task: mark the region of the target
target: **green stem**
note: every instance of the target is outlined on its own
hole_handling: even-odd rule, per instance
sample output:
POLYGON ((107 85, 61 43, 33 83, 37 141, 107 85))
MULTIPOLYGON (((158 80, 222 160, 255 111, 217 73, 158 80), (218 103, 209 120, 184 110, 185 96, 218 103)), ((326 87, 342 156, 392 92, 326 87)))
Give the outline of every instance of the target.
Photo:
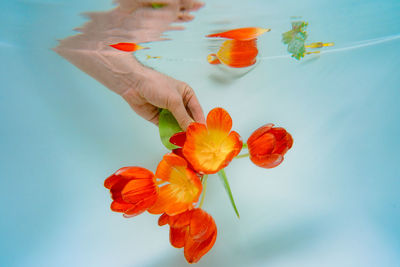
POLYGON ((202 195, 201 198, 199 206, 200 209, 203 205, 203 204, 205 197, 207 185, 207 181, 208 175, 204 175, 202 179, 203 187, 202 195))
POLYGON ((228 181, 226 174, 224 170, 225 169, 221 169, 218 173, 219 177, 220 177, 226 191, 228 195, 232 206, 238 218, 240 219, 240 216, 238 211, 234 200, 233 197, 228 181))
POLYGON ((248 157, 249 157, 250 154, 248 153, 247 153, 240 155, 236 156, 237 159, 248 157))
POLYGON ((247 143, 244 143, 242 147, 243 149, 247 149, 248 147, 247 143))

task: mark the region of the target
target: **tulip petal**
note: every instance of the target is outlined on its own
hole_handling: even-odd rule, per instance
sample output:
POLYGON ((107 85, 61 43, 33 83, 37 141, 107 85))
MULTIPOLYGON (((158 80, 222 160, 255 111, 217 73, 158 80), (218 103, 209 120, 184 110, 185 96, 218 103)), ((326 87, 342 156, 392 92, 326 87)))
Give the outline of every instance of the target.
POLYGON ((130 203, 136 203, 141 201, 146 198, 150 197, 156 199, 158 195, 158 188, 156 187, 152 188, 150 188, 144 189, 140 191, 131 191, 127 193, 122 195, 122 198, 125 202, 130 203))
POLYGON ((169 215, 173 216, 186 211, 194 208, 194 203, 179 203, 171 205, 170 205, 165 209, 165 213, 169 214, 169 215))
POLYGON ((167 163, 172 167, 187 167, 187 163, 185 159, 176 155, 177 154, 169 153, 165 155, 164 156, 163 158, 166 163, 167 163))
POLYGON ((207 239, 214 229, 211 227, 216 224, 215 223, 212 217, 201 209, 195 209, 192 213, 189 230, 190 230, 190 235, 194 240, 201 241, 207 239))
POLYGON ((148 209, 148 212, 152 214, 160 214, 164 213, 167 207, 168 206, 175 203, 176 202, 176 198, 172 192, 171 191, 170 184, 160 187, 159 190, 159 194, 157 200, 153 206, 148 209))
POLYGON ((274 135, 277 141, 280 141, 281 140, 286 136, 287 132, 284 128, 280 127, 275 127, 273 128, 268 132, 274 135))
POLYGON ((165 213, 164 213, 159 217, 158 221, 158 225, 161 226, 168 224, 169 218, 170 216, 165 213))
POLYGON ((207 116, 207 129, 210 131, 219 131, 229 133, 232 127, 232 120, 228 112, 222 108, 215 108, 211 110, 207 116))
POLYGON ((192 211, 187 211, 174 216, 170 216, 169 219, 169 225, 172 227, 179 228, 187 226, 189 226, 192 216, 194 210, 190 210, 192 211))
POLYGON ((156 199, 156 197, 151 196, 146 198, 141 201, 137 202, 134 204, 132 204, 132 207, 131 207, 125 211, 124 217, 128 218, 136 216, 142 213, 155 203, 156 199))
POLYGON ((160 188, 158 197, 154 205, 148 209, 149 213, 154 214, 158 214, 165 213, 171 216, 184 212, 193 208, 193 202, 184 202, 180 199, 177 198, 176 193, 176 189, 169 184, 164 186, 160 188))
POLYGON ((293 144, 293 139, 291 135, 292 134, 287 133, 287 136, 285 137, 287 140, 288 149, 292 149, 291 148, 293 144))
POLYGON ((258 166, 264 168, 273 168, 277 166, 282 162, 284 158, 282 155, 278 154, 267 154, 269 155, 259 156, 250 156, 251 161, 258 166))
POLYGON ((142 197, 148 195, 153 195, 157 193, 157 188, 153 180, 147 179, 149 180, 142 179, 138 179, 140 180, 132 180, 127 183, 124 187, 121 192, 122 198, 127 202, 133 203, 139 201, 144 198, 142 197))
MULTIPOLYGON (((229 157, 229 162, 235 157, 239 154, 243 147, 243 142, 241 137, 236 131, 232 131, 229 135, 228 139, 234 144, 233 148, 233 152, 232 156, 229 157)), ((224 167, 226 167, 225 165, 224 167)))
POLYGON ((276 145, 276 140, 274 135, 269 133, 265 133, 262 135, 257 139, 252 142, 248 142, 248 147, 250 154, 254 156, 257 155, 262 155, 271 154, 273 151, 276 145))
POLYGON ((180 248, 184 247, 186 239, 187 232, 187 228, 189 227, 178 228, 170 227, 170 242, 172 246, 176 248, 180 248))
MULTIPOLYGON (((172 154, 173 152, 174 154, 179 156, 185 159, 186 161, 186 159, 183 153, 183 149, 182 148, 179 148, 172 150, 172 154)), ((196 172, 194 168, 190 163, 190 162, 187 161, 187 167, 193 171, 196 172)))
POLYGON ((125 201, 119 200, 120 201, 114 200, 111 204, 110 208, 111 208, 112 211, 117 212, 124 212, 131 207, 132 207, 132 204, 124 202, 125 201))
POLYGON ((140 167, 125 167, 120 169, 114 174, 120 176, 126 179, 149 179, 153 178, 154 174, 150 171, 144 168, 140 167))
POLYGON ((247 142, 249 145, 249 143, 253 143, 256 140, 261 136, 267 132, 271 130, 274 125, 275 124, 270 123, 263 126, 262 126, 253 132, 249 138, 247 142))
POLYGON ((217 230, 215 226, 215 224, 213 228, 216 230, 212 232, 211 233, 207 239, 202 241, 197 241, 197 240, 190 237, 190 234, 188 237, 185 244, 184 251, 184 255, 186 259, 189 263, 194 263, 198 262, 201 258, 203 256, 212 248, 216 240, 217 234, 217 230))
POLYGON ((122 190, 129 181, 128 179, 120 179, 119 181, 112 186, 110 190, 111 196, 112 199, 115 200, 122 198, 121 190, 122 192, 122 190))
POLYGON ((105 180, 104 185, 107 189, 111 189, 113 186, 119 182, 124 179, 130 180, 131 179, 149 179, 154 177, 152 176, 154 176, 152 172, 144 168, 140 167, 124 167, 122 168, 121 168, 112 175, 105 180))
POLYGON ((277 144, 275 148, 272 153, 277 154, 279 154, 284 155, 291 147, 293 143, 293 140, 290 134, 288 133, 279 141, 277 141, 277 144))
POLYGON ((169 139, 169 142, 177 146, 183 147, 184 144, 186 140, 186 132, 179 132, 175 134, 169 139))
POLYGON ((187 163, 185 159, 173 153, 169 153, 165 155, 164 155, 163 159, 159 164, 156 171, 156 177, 163 180, 164 181, 169 181, 171 177, 171 173, 172 173, 174 169, 181 171, 187 167, 187 163))
POLYGON ((113 185, 114 185, 122 179, 123 179, 123 178, 119 176, 112 174, 114 175, 109 176, 104 182, 104 184, 105 188, 110 189, 111 189, 113 185))

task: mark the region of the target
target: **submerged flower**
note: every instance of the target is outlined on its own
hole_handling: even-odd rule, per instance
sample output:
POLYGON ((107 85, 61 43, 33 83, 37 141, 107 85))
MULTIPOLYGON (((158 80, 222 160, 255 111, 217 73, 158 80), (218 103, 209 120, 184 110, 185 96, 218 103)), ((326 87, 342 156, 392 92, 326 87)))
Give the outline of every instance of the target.
POLYGON ((158 197, 156 202, 148 211, 153 214, 157 214, 166 213, 171 216, 193 209, 193 205, 197 202, 202 191, 202 185, 200 180, 196 173, 189 168, 185 159, 172 153, 169 153, 164 156, 162 161, 158 165, 155 176, 159 179, 159 183, 168 183, 160 187, 158 197))
POLYGON ((285 153, 292 147, 293 141, 291 136, 284 128, 278 127, 274 127, 273 128, 274 124, 270 123, 259 128, 252 133, 247 142, 248 147, 251 161, 255 164, 260 167, 267 168, 272 168, 277 166, 283 161, 285 153))
POLYGON ((167 224, 170 226, 170 241, 171 245, 177 248, 184 248, 184 256, 189 263, 196 263, 212 248, 216 240, 217 234, 217 228, 214 220, 210 215, 200 208, 199 208, 173 216, 168 216, 167 214, 163 214, 159 219, 158 224, 161 226, 167 224))
POLYGON ((109 188, 113 201, 111 205, 111 210, 124 213, 124 217, 132 217, 141 214, 155 203, 157 199, 158 189, 155 183, 155 178, 153 173, 146 169, 139 167, 125 167, 120 169, 105 180, 104 185, 108 190, 109 188))
POLYGON ((204 174, 211 174, 216 173, 223 168, 227 166, 234 157, 237 156, 242 148, 242 141, 240 135, 234 131, 231 131, 232 125, 232 120, 228 113, 223 108, 215 108, 207 115, 206 125, 199 123, 191 123, 187 129, 184 143, 182 151, 184 156, 197 172, 204 174))

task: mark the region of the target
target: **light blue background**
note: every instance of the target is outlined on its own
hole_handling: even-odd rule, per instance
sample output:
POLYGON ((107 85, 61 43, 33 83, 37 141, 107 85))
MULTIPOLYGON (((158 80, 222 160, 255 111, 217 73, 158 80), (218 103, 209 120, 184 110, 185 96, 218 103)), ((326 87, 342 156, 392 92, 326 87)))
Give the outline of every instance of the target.
MULTIPOLYGON (((294 145, 281 166, 269 170, 258 168, 245 159, 236 160, 226 169, 242 219, 237 220, 217 176, 210 177, 204 208, 215 218, 219 230, 216 245, 196 266, 400 266, 400 168, 399 164, 400 134, 400 4, 399 0, 279 1, 209 0, 185 31, 170 33, 173 41, 150 44, 152 50, 136 53, 140 59, 148 53, 163 59, 143 61, 148 65, 190 84, 195 90, 206 112, 218 105, 227 109, 233 118, 235 130, 246 140, 253 130, 266 123, 272 122, 287 129, 294 138, 294 145), (256 25, 273 29, 259 39, 260 59, 258 65, 244 77, 232 79, 231 75, 207 63, 206 57, 216 46, 203 36, 216 30, 256 25), (308 56, 299 62, 286 56, 285 46, 280 42, 281 33, 290 29, 290 16, 300 16, 309 23, 309 41, 335 41, 335 46, 319 56, 308 56)), ((57 40, 73 34, 72 29, 86 21, 77 14, 85 11, 106 10, 112 7, 110 0, 14 0, 2 0, 0 4, 0 123, 0 196, 0 266, 186 266, 183 253, 169 245, 167 227, 157 227, 157 217, 146 214, 128 220, 109 210, 110 196, 103 186, 103 180, 121 166, 139 165, 154 171, 156 165, 166 151, 158 141, 157 129, 136 115, 123 100, 50 50, 57 40)))

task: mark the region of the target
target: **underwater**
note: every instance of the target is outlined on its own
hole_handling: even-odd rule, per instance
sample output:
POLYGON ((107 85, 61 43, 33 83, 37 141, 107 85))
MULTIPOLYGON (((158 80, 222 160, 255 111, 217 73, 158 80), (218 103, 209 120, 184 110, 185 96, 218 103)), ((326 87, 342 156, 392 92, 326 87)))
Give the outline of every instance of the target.
POLYGON ((283 1, 263 0, 159 0, 3 0, 0 4, 0 53, 1 63, 0 118, 0 168, 1 172, 0 267, 81 266, 205 266, 258 266, 391 267, 400 266, 400 149, 400 0, 283 1))

